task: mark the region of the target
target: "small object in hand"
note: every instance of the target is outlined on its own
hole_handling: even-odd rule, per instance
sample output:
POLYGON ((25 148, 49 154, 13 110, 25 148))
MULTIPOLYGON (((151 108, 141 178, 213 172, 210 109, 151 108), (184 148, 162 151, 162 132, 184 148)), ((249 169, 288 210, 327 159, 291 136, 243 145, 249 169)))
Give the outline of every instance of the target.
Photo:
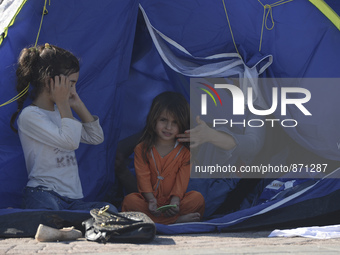
POLYGON ((171 208, 175 208, 178 206, 175 204, 173 205, 171 204, 167 205, 165 205, 160 207, 156 209, 156 211, 160 211, 163 212, 171 208))

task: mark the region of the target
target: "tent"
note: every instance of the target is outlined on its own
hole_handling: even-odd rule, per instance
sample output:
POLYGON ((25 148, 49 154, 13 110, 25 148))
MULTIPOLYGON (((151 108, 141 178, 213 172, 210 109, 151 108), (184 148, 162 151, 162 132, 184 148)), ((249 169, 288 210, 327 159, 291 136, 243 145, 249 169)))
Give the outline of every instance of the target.
MULTIPOLYGON (((4 15, 0 19, 0 73, 0 129, 0 216, 20 212, 21 193, 27 181, 27 177, 22 150, 18 136, 10 130, 9 118, 16 109, 16 103, 5 103, 15 96, 15 63, 21 48, 47 42, 70 50, 81 59, 80 78, 78 82, 78 93, 91 111, 99 116, 105 135, 105 142, 97 146, 82 145, 76 152, 85 199, 89 201, 118 198, 118 204, 122 191, 114 172, 115 155, 118 141, 140 131, 144 123, 152 98, 161 92, 168 90, 180 92, 190 101, 190 77, 223 77, 242 73, 244 78, 262 77, 267 78, 306 78, 321 79, 311 85, 304 83, 298 85, 309 90, 316 100, 311 101, 308 107, 313 113, 313 118, 307 119, 293 111, 288 111, 288 117, 299 120, 299 127, 287 129, 282 132, 305 151, 336 167, 340 159, 340 123, 336 117, 338 113, 338 80, 340 73, 338 61, 340 54, 340 4, 333 0, 321 1, 314 0, 260 1, 245 0, 239 1, 223 0, 219 1, 189 0, 185 1, 135 0, 104 0, 94 4, 93 1, 51 1, 9 0, 0 2, 0 10, 4 15)), ((179 226, 157 226, 159 233, 189 233, 231 229, 237 229, 284 224, 309 224, 317 218, 321 224, 336 223, 322 221, 323 217, 340 211, 336 195, 340 189, 335 173, 324 180, 318 180, 297 196, 276 204, 289 196, 219 217, 200 224, 186 224, 179 226), (312 210, 317 203, 323 208, 314 213, 296 215, 292 214, 296 207, 307 206, 312 210), (270 214, 272 221, 265 223, 270 214)), ((270 89, 261 86, 262 100, 267 102, 271 100, 270 89)), ((274 117, 280 119, 280 114, 276 110, 274 117)))

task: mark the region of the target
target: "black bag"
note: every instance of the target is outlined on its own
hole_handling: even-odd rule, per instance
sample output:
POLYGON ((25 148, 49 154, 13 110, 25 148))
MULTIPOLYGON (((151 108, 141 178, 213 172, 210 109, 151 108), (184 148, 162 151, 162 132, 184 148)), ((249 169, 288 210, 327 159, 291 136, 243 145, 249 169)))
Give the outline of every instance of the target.
POLYGON ((145 214, 141 212, 127 212, 115 213, 108 211, 109 205, 100 209, 93 209, 89 212, 93 218, 91 218, 83 222, 85 229, 85 238, 90 241, 94 241, 103 243, 110 242, 146 243, 148 243, 154 239, 156 232, 156 227, 153 221, 145 214))

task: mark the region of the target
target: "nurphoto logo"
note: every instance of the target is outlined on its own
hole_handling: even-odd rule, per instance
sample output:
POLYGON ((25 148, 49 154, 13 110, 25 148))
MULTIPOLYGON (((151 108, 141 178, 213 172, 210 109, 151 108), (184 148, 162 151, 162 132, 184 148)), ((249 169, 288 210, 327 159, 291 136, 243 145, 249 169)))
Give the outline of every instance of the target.
MULTIPOLYGON (((218 99, 221 106, 223 106, 221 98, 216 89, 223 89, 230 92, 232 100, 233 115, 245 115, 245 106, 253 114, 259 116, 266 116, 274 113, 277 109, 279 101, 278 88, 273 86, 272 91, 272 103, 269 109, 257 109, 254 104, 253 98, 253 88, 248 86, 246 97, 242 90, 237 86, 230 84, 214 84, 213 87, 205 83, 198 82, 208 88, 197 87, 205 93, 201 94, 201 115, 207 115, 208 110, 207 96, 208 94, 217 107, 217 103, 214 94, 218 99), (213 92, 211 93, 208 89, 209 89, 213 92)), ((304 88, 294 87, 280 87, 280 100, 281 116, 286 116, 287 112, 287 105, 295 105, 304 115, 308 116, 312 115, 304 105, 306 103, 311 99, 311 95, 310 91, 304 88), (295 98, 289 98, 290 94, 298 94, 303 97, 295 98)), ((298 122, 294 119, 256 119, 244 120, 241 122, 236 122, 232 119, 218 118, 213 118, 213 128, 217 125, 223 125, 228 124, 233 125, 240 124, 244 126, 247 124, 252 127, 262 127, 265 122, 270 122, 273 128, 276 122, 280 122, 283 127, 294 127, 298 125, 298 122)))
POLYGON ((339 78, 316 79, 312 78, 255 78, 249 77, 243 78, 237 74, 229 77, 220 77, 190 78, 190 109, 191 113, 190 130, 186 133, 190 136, 191 160, 191 177, 196 178, 281 178, 323 178, 339 166, 338 161, 340 149, 340 126, 339 111, 340 103, 338 99, 339 78))

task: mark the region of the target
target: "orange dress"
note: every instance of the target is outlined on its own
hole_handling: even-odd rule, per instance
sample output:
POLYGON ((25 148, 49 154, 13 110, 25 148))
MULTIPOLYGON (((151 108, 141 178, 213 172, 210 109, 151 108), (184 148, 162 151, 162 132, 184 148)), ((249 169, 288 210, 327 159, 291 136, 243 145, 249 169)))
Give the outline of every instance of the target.
POLYGON ((153 147, 151 153, 148 154, 148 163, 144 162, 142 154, 142 142, 136 146, 135 151, 134 161, 139 193, 131 193, 125 197, 122 206, 122 211, 139 211, 148 215, 154 222, 164 224, 170 224, 175 222, 179 216, 188 214, 190 213, 199 212, 202 218, 204 211, 204 197, 198 192, 194 191, 186 192, 190 177, 190 151, 181 144, 179 143, 170 153, 163 157, 161 157, 155 147, 153 147), (163 215, 157 217, 151 214, 148 207, 148 203, 145 199, 142 193, 149 193, 151 191, 157 200, 157 205, 158 207, 169 204, 172 196, 178 196, 180 199, 180 211, 177 215, 170 217, 163 215))

